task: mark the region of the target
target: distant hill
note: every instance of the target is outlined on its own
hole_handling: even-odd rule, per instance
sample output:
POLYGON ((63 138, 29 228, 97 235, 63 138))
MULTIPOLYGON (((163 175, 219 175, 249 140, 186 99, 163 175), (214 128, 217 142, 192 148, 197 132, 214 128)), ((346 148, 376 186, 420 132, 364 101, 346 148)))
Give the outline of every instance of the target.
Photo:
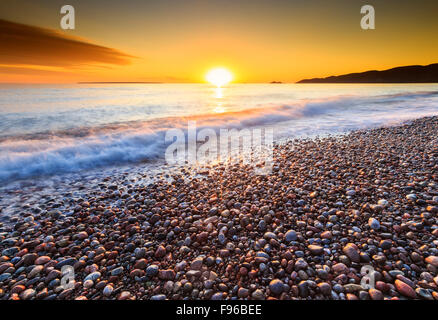
POLYGON ((299 83, 438 83, 438 63, 425 66, 418 65, 398 67, 386 70, 380 71, 375 70, 358 73, 354 73, 336 76, 332 76, 325 78, 321 78, 305 79, 298 82, 299 83))

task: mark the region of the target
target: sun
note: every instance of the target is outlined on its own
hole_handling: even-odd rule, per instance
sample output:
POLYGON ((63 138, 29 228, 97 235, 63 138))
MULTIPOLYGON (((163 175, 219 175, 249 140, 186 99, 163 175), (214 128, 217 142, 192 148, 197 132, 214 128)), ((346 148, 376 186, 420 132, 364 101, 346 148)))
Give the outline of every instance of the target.
POLYGON ((233 76, 231 72, 224 68, 214 68, 209 71, 206 76, 206 80, 212 84, 218 87, 222 87, 224 85, 228 84, 233 78, 233 76))

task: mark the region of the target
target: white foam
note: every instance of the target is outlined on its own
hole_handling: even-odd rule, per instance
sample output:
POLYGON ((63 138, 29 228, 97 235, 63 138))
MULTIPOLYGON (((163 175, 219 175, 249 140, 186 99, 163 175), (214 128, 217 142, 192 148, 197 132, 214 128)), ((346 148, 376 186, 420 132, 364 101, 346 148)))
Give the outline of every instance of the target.
POLYGON ((165 147, 164 138, 166 130, 173 128, 185 129, 189 120, 196 120, 198 129, 211 128, 218 130, 222 128, 244 128, 262 126, 272 126, 277 129, 277 135, 297 136, 340 132, 397 122, 438 113, 438 97, 435 92, 408 92, 404 94, 377 96, 333 96, 326 98, 294 100, 290 103, 280 104, 265 103, 263 107, 252 108, 225 113, 211 113, 185 117, 168 117, 142 121, 127 122, 117 125, 113 124, 99 127, 77 128, 70 130, 62 130, 29 135, 13 136, 0 140, 0 181, 4 182, 36 176, 66 173, 106 166, 163 158, 165 147))

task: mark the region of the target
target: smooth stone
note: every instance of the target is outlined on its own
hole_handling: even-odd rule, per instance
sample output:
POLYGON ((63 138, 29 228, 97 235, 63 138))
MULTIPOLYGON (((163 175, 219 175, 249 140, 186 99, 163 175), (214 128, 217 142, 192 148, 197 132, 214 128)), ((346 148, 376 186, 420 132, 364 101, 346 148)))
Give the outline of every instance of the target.
POLYGON ((11 277, 12 279, 12 274, 8 273, 4 273, 0 275, 0 282, 3 282, 10 279, 11 277))
POLYGON ((37 275, 39 275, 44 268, 42 265, 38 265, 34 267, 28 275, 29 279, 30 279, 36 276, 37 275))
POLYGON ((307 281, 301 281, 298 285, 299 293, 302 298, 305 298, 309 296, 309 289, 307 281))
POLYGON ((417 296, 415 290, 403 281, 397 279, 396 281, 395 279, 395 286, 398 292, 407 297, 415 299, 417 296))
POLYGON ((217 292, 219 293, 215 293, 211 298, 211 300, 223 300, 223 293, 221 292, 217 292))
POLYGON ((278 295, 282 293, 284 289, 284 285, 283 282, 277 279, 274 279, 269 283, 269 287, 271 292, 276 295, 278 295))
POLYGON ((331 294, 331 287, 329 283, 323 282, 321 283, 319 283, 318 286, 319 289, 322 294, 328 296, 331 294))
POLYGON ((264 238, 268 240, 273 239, 275 239, 276 241, 277 237, 273 232, 267 232, 264 234, 264 238))
POLYGON ((285 240, 288 242, 296 241, 298 238, 297 233, 293 230, 288 230, 285 235, 285 240))
POLYGON ((383 300, 384 298, 383 293, 379 290, 371 288, 370 288, 368 292, 372 300, 383 300))
POLYGON ((370 218, 368 222, 368 226, 369 225, 371 229, 375 230, 379 230, 380 228, 380 224, 378 220, 374 218, 370 218))
POLYGON ((93 280, 89 279, 85 280, 83 283, 83 287, 87 289, 91 288, 94 284, 93 280))
POLYGON ((438 257, 436 256, 428 256, 425 260, 425 262, 432 265, 436 267, 438 267, 438 257))
POLYGON ((29 300, 33 298, 36 294, 36 291, 33 289, 27 289, 20 294, 20 298, 24 300, 29 300))
POLYGON ((415 290, 418 295, 423 298, 427 300, 434 300, 433 296, 431 295, 429 291, 423 288, 418 288, 415 290))
POLYGON ((156 265, 149 265, 146 269, 146 275, 150 276, 148 277, 153 277, 157 275, 159 271, 159 267, 156 265))
POLYGON ((344 288, 347 293, 351 293, 363 290, 365 289, 360 285, 356 284, 347 284, 343 286, 345 287, 344 288))
POLYGON ((383 250, 387 250, 391 248, 392 246, 392 241, 390 240, 382 240, 379 245, 383 250))
POLYGON ((190 269, 195 270, 200 270, 202 267, 203 262, 203 258, 201 257, 197 257, 199 258, 194 259, 191 264, 190 267, 190 269))
POLYGON ((302 258, 299 258, 295 263, 295 269, 298 270, 305 269, 308 267, 308 263, 302 258))
POLYGON ((124 269, 121 265, 120 267, 117 268, 112 270, 111 273, 112 276, 118 276, 123 273, 124 269))
POLYGON ((166 254, 166 250, 164 246, 159 246, 155 252, 155 257, 157 258, 161 258, 165 256, 166 254))
POLYGON ((41 256, 37 258, 34 263, 37 265, 43 265, 52 260, 51 259, 51 258, 47 256, 41 256))
POLYGON ((38 257, 37 254, 33 253, 29 253, 27 254, 26 254, 22 257, 21 261, 25 266, 34 264, 34 262, 37 258, 38 257))
POLYGON ((159 279, 166 280, 173 280, 175 277, 175 272, 173 270, 169 269, 165 270, 159 270, 158 275, 159 279))
POLYGON ((345 264, 341 263, 337 263, 332 267, 333 271, 337 274, 345 274, 349 272, 349 270, 347 266, 345 264))
POLYGON ((140 269, 142 270, 146 268, 147 264, 147 260, 143 258, 140 259, 135 262, 134 267, 136 269, 140 269))
POLYGON ((104 289, 103 290, 103 295, 107 297, 109 297, 112 293, 114 289, 112 285, 106 285, 104 289))
POLYGON ((77 259, 73 258, 67 258, 57 263, 55 266, 56 269, 62 269, 62 267, 68 265, 73 266, 77 261, 77 259))
POLYGON ((101 273, 96 271, 91 273, 85 277, 84 281, 88 280, 92 280, 94 282, 101 277, 101 273))
POLYGON ((252 294, 251 297, 256 300, 264 300, 265 298, 265 296, 263 292, 259 289, 255 290, 252 294))
POLYGON ((249 295, 249 290, 245 288, 241 288, 243 287, 239 288, 237 294, 239 298, 247 298, 249 295))
POLYGON ((323 254, 324 250, 324 248, 320 246, 316 245, 309 245, 308 248, 313 255, 319 255, 323 254))
POLYGON ((358 263, 360 262, 360 256, 359 251, 356 245, 352 243, 348 243, 343 249, 344 254, 352 261, 358 263))

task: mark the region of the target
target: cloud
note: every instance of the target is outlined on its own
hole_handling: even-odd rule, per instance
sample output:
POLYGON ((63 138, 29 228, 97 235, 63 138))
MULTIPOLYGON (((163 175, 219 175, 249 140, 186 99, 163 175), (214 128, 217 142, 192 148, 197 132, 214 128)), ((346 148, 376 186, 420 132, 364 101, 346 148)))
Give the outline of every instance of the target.
POLYGON ((58 67, 70 68, 75 67, 95 65, 128 65, 134 57, 114 49, 94 44, 83 39, 66 35, 58 31, 16 23, 0 19, 0 64, 15 66, 20 65, 58 67))
POLYGON ((36 66, 13 66, 5 65, 7 66, 0 65, 0 73, 3 74, 29 75, 44 75, 42 76, 49 75, 61 75, 59 74, 68 75, 75 75, 75 73, 74 72, 70 72, 63 68, 51 67, 51 69, 43 69, 39 68, 36 66))

